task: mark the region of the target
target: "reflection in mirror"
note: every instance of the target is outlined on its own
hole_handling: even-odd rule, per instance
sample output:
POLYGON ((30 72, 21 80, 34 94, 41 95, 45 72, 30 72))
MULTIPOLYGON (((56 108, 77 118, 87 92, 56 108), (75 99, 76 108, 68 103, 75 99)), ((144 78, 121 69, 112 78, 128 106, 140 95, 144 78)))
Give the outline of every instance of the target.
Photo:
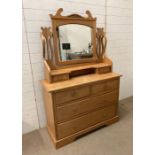
POLYGON ((61 61, 71 60, 75 59, 92 58, 93 56, 93 51, 92 30, 90 27, 83 25, 73 24, 69 24, 67 25, 63 25, 58 27, 59 44, 60 58, 61 61))

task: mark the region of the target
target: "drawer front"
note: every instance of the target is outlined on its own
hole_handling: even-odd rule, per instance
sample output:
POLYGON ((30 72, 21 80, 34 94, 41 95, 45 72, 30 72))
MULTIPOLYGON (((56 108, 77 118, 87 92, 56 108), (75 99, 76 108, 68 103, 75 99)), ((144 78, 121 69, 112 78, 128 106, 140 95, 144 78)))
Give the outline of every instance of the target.
POLYGON ((103 68, 98 68, 98 73, 100 74, 107 73, 111 72, 111 67, 101 67, 103 68))
POLYGON ((62 138, 69 135, 77 132, 81 130, 89 127, 96 124, 97 123, 98 123, 111 118, 115 116, 116 114, 116 106, 109 106, 102 109, 98 110, 90 113, 81 117, 75 119, 64 123, 61 123, 57 125, 58 135, 58 139, 62 138))
POLYGON ((85 87, 76 88, 68 90, 62 91, 63 92, 58 92, 55 94, 55 98, 56 104, 57 106, 62 105, 63 105, 63 103, 71 101, 77 99, 90 95, 90 87, 88 86, 83 86, 85 87))
POLYGON ((112 91, 118 88, 119 88, 119 79, 115 79, 111 80, 105 81, 92 85, 92 94, 99 93, 101 92, 104 93, 112 91))
POLYGON ((52 76, 52 82, 55 82, 67 80, 69 79, 69 75, 68 74, 64 74, 62 75, 58 75, 52 76))
POLYGON ((117 104, 118 100, 118 90, 115 91, 111 92, 106 94, 93 97, 80 101, 75 102, 71 104, 68 104, 64 106, 57 107, 57 118, 58 122, 62 122, 73 119, 74 118, 78 116, 84 115, 83 114, 98 108, 106 106, 113 104, 117 104))

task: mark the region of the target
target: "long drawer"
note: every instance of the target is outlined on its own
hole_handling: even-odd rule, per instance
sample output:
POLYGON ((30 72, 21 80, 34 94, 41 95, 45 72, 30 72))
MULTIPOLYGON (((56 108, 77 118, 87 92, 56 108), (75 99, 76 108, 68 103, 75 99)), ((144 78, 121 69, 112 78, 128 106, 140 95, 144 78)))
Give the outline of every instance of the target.
POLYGON ((116 107, 117 107, 116 105, 112 105, 96 111, 90 113, 81 117, 74 119, 73 120, 58 124, 57 126, 58 134, 58 139, 60 139, 64 137, 79 131, 83 129, 87 128, 98 123, 111 118, 115 116, 116 114, 116 107))
POLYGON ((58 122, 63 122, 74 118, 78 116, 78 117, 92 110, 102 107, 107 106, 112 104, 116 104, 118 100, 118 90, 115 90, 115 91, 108 93, 93 97, 91 97, 81 101, 77 101, 71 104, 69 104, 62 106, 56 108, 57 112, 56 111, 57 117, 58 122))

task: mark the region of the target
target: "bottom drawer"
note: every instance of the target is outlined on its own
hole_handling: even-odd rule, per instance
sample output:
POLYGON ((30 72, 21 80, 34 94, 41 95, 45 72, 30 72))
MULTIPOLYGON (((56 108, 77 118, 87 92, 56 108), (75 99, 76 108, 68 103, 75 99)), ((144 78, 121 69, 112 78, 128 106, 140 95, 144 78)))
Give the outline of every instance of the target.
POLYGON ((109 119, 115 116, 116 114, 116 105, 111 105, 113 106, 109 106, 103 109, 98 110, 90 113, 81 117, 77 118, 67 122, 58 124, 57 126, 58 134, 58 139, 59 139, 74 133, 91 126, 102 121, 109 119))

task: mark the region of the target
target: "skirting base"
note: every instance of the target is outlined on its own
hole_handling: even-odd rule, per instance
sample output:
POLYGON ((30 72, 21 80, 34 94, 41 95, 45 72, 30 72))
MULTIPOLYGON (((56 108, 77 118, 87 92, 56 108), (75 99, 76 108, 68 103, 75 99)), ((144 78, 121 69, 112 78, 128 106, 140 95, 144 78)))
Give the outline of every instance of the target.
POLYGON ((51 131, 49 127, 47 126, 48 131, 51 138, 54 144, 56 149, 57 149, 75 140, 80 137, 80 136, 90 132, 98 128, 103 126, 107 126, 116 122, 119 120, 119 116, 116 116, 111 119, 109 119, 105 121, 95 124, 95 125, 90 127, 83 130, 80 130, 80 131, 68 136, 58 140, 56 140, 51 131))

